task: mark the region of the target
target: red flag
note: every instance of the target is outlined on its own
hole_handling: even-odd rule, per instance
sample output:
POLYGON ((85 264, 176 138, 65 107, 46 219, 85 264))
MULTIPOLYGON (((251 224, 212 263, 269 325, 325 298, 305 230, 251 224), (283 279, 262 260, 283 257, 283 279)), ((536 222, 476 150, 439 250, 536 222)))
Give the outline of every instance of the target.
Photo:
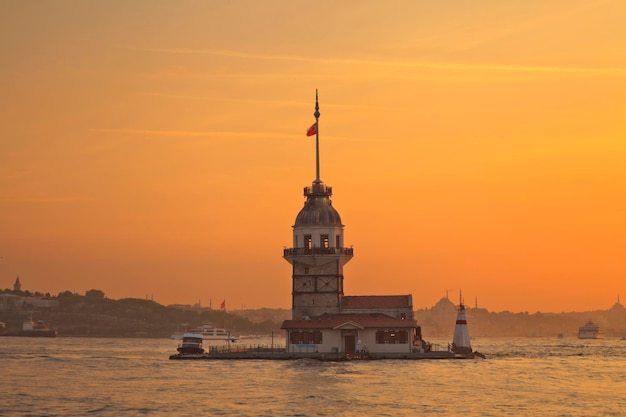
POLYGON ((317 122, 315 122, 307 131, 307 136, 311 136, 316 134, 317 132, 317 122))
POLYGON ((220 307, 221 309, 225 309, 225 300, 223 300, 220 307))

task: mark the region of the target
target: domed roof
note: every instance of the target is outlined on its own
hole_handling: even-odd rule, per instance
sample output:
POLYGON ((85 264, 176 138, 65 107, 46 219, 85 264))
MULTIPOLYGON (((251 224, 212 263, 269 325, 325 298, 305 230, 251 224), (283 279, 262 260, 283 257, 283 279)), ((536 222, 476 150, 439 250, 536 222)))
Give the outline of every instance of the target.
POLYGON ((452 311, 456 310, 454 303, 450 301, 447 297, 442 297, 432 308, 432 309, 437 310, 441 310, 443 311, 448 310, 452 311))
POLYGON ((336 225, 341 226, 341 219, 339 213, 332 206, 332 202, 328 196, 310 196, 302 209, 297 215, 295 223, 295 227, 300 226, 336 225))

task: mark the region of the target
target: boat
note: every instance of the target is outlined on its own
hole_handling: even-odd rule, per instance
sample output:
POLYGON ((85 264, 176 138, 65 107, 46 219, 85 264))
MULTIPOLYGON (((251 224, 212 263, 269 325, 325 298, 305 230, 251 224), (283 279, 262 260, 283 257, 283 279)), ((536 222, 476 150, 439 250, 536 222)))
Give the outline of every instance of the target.
POLYGON ((30 320, 24 321, 22 327, 22 331, 10 331, 6 329, 5 323, 0 322, 0 336, 13 336, 36 337, 56 337, 57 333, 56 329, 51 329, 41 320, 33 321, 31 318, 30 320))
POLYGON ((178 346, 177 350, 180 355, 201 355, 206 352, 202 346, 202 336, 200 333, 184 332, 182 339, 182 344, 178 346))
POLYGON ((584 326, 579 327, 578 336, 579 339, 598 339, 603 337, 602 333, 598 325, 596 325, 593 321, 589 320, 584 326))
POLYGON ((184 333, 173 333, 171 337, 172 339, 179 340, 183 338, 185 333, 196 333, 201 334, 202 340, 219 340, 235 342, 238 338, 231 336, 230 331, 224 329, 215 327, 212 322, 204 322, 199 326, 192 328, 187 328, 184 333))
POLYGON ((241 340, 248 339, 260 339, 266 337, 270 337, 256 334, 248 334, 246 335, 239 335, 239 337, 237 337, 241 340))
POLYGON ((57 333, 56 329, 51 329, 41 320, 33 321, 32 319, 28 321, 24 321, 22 329, 21 336, 38 337, 56 337, 57 333))

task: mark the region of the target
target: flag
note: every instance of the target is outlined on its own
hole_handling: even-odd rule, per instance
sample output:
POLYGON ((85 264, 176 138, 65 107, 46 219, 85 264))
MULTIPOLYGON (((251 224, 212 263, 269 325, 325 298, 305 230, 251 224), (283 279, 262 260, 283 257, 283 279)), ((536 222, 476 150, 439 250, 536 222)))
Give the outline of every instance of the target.
POLYGON ((317 132, 317 122, 315 122, 307 131, 307 136, 311 136, 316 134, 317 132))
POLYGON ((220 309, 225 309, 225 300, 223 300, 221 304, 220 309))

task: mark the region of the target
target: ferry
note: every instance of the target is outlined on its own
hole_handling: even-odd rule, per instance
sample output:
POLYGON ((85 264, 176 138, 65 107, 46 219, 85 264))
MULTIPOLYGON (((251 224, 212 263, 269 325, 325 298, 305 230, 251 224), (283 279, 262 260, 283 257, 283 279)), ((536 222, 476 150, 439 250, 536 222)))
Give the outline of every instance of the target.
POLYGON ((579 327, 578 336, 579 339, 598 339, 603 337, 602 333, 598 325, 596 325, 593 321, 589 320, 584 326, 579 327))
POLYGON ((183 338, 185 333, 196 333, 200 334, 203 340, 218 340, 235 342, 237 338, 231 335, 229 330, 224 329, 215 327, 212 322, 204 322, 199 326, 192 328, 186 329, 184 333, 174 333, 171 335, 171 339, 180 340, 183 338))
POLYGON ((182 344, 178 346, 177 350, 179 353, 179 355, 201 355, 206 352, 202 346, 202 336, 200 333, 184 332, 182 340, 182 344))
POLYGON ((57 330, 49 328, 42 320, 33 321, 32 319, 23 322, 22 331, 9 331, 6 327, 5 323, 0 322, 0 336, 13 336, 36 337, 57 337, 57 330))
POLYGON ((56 337, 57 333, 56 329, 52 329, 45 325, 42 320, 32 321, 34 320, 24 321, 21 334, 22 336, 39 337, 56 337))

